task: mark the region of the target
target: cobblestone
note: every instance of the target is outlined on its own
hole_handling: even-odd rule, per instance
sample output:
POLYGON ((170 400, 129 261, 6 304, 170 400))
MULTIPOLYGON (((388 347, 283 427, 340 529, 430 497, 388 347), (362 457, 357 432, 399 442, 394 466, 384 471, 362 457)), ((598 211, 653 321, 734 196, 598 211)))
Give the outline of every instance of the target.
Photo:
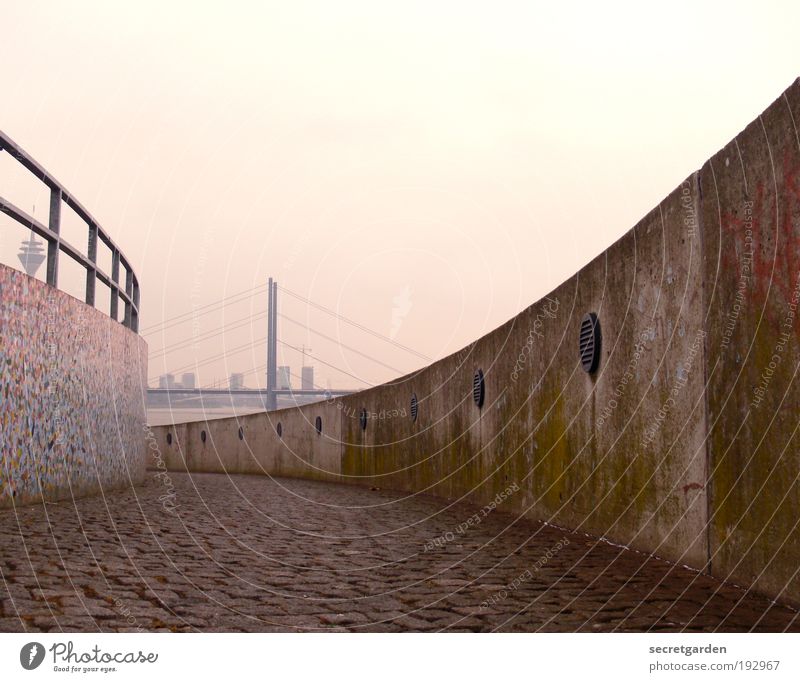
POLYGON ((177 513, 169 513, 158 499, 163 493, 155 479, 133 490, 107 496, 0 511, 0 631, 464 631, 800 631, 798 613, 752 593, 667 562, 550 526, 494 512, 447 545, 430 550, 431 542, 464 522, 477 511, 467 504, 452 505, 427 496, 410 496, 352 486, 252 476, 172 475, 177 513))

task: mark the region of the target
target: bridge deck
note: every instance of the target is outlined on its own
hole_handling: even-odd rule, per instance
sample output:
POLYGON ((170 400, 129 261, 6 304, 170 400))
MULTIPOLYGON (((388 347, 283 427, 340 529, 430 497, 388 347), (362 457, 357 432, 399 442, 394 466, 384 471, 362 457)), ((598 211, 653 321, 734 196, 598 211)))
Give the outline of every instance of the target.
POLYGON ((686 569, 577 534, 495 513, 459 532, 478 509, 462 504, 448 507, 440 500, 349 486, 251 476, 173 475, 174 498, 155 477, 141 488, 112 496, 0 512, 0 627, 1 631, 165 629, 170 630, 445 630, 565 631, 800 630, 797 612, 686 569))

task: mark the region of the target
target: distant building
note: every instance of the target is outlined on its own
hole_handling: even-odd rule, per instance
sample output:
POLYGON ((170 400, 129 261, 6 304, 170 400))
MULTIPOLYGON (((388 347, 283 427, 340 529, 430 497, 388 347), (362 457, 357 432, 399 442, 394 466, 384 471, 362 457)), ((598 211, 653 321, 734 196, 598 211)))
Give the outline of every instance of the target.
POLYGON ((169 374, 160 375, 159 380, 159 389, 172 389, 176 388, 175 378, 173 374, 169 374))
POLYGON ((291 389, 291 377, 290 366, 279 366, 277 369, 277 388, 281 390, 286 390, 291 389))
POLYGON ((182 379, 181 383, 183 388, 188 389, 196 389, 196 378, 195 374, 190 372, 191 373, 185 373, 182 375, 182 379))
POLYGON ((301 372, 301 386, 302 390, 314 390, 314 366, 303 366, 301 372))
POLYGON ((244 388, 244 375, 241 373, 231 373, 229 381, 229 386, 230 390, 239 390, 244 388))

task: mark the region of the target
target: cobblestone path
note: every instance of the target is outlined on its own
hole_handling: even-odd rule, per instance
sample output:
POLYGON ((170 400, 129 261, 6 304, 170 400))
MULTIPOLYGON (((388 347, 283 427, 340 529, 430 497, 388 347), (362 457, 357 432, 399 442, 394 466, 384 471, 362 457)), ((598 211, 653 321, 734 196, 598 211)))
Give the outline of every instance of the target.
POLYGON ((253 476, 173 475, 175 511, 165 505, 163 486, 153 478, 141 487, 96 498, 0 511, 0 631, 110 631, 119 630, 220 631, 325 630, 378 631, 750 631, 800 631, 798 613, 743 590, 689 570, 585 536, 494 512, 461 533, 476 507, 350 486, 253 476))

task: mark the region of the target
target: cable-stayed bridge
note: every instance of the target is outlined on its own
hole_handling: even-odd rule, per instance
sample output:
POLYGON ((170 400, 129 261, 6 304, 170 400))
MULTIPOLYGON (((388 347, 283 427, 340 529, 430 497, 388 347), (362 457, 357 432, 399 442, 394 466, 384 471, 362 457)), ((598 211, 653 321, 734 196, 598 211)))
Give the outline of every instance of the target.
MULTIPOLYGON (((277 409, 280 396, 288 398, 292 404, 351 394, 354 389, 325 387, 315 384, 304 386, 304 377, 290 371, 287 375, 300 382, 301 388, 279 386, 277 379, 278 346, 298 353, 362 384, 365 380, 338 364, 314 355, 308 350, 280 338, 278 320, 285 322, 313 337, 321 338, 399 376, 405 372, 380 359, 279 311, 278 294, 286 294, 311 310, 317 311, 370 337, 401 351, 418 360, 429 362, 433 359, 370 327, 289 289, 279 286, 271 277, 265 287, 260 285, 211 302, 193 311, 168 318, 161 323, 141 330, 144 337, 160 336, 167 330, 196 321, 198 317, 222 311, 228 306, 257 299, 267 293, 267 303, 264 309, 219 325, 200 334, 192 334, 153 350, 149 356, 150 363, 162 361, 169 355, 186 350, 202 342, 252 326, 254 322, 267 319, 267 335, 185 364, 170 366, 166 374, 176 376, 227 359, 236 354, 257 349, 263 343, 267 361, 244 372, 240 376, 266 374, 266 388, 224 387, 211 383, 198 387, 170 387, 148 388, 148 405, 153 407, 192 408, 207 406, 222 406, 261 407, 268 410, 277 409)), ((149 385, 158 380, 159 375, 148 379, 149 385)))

